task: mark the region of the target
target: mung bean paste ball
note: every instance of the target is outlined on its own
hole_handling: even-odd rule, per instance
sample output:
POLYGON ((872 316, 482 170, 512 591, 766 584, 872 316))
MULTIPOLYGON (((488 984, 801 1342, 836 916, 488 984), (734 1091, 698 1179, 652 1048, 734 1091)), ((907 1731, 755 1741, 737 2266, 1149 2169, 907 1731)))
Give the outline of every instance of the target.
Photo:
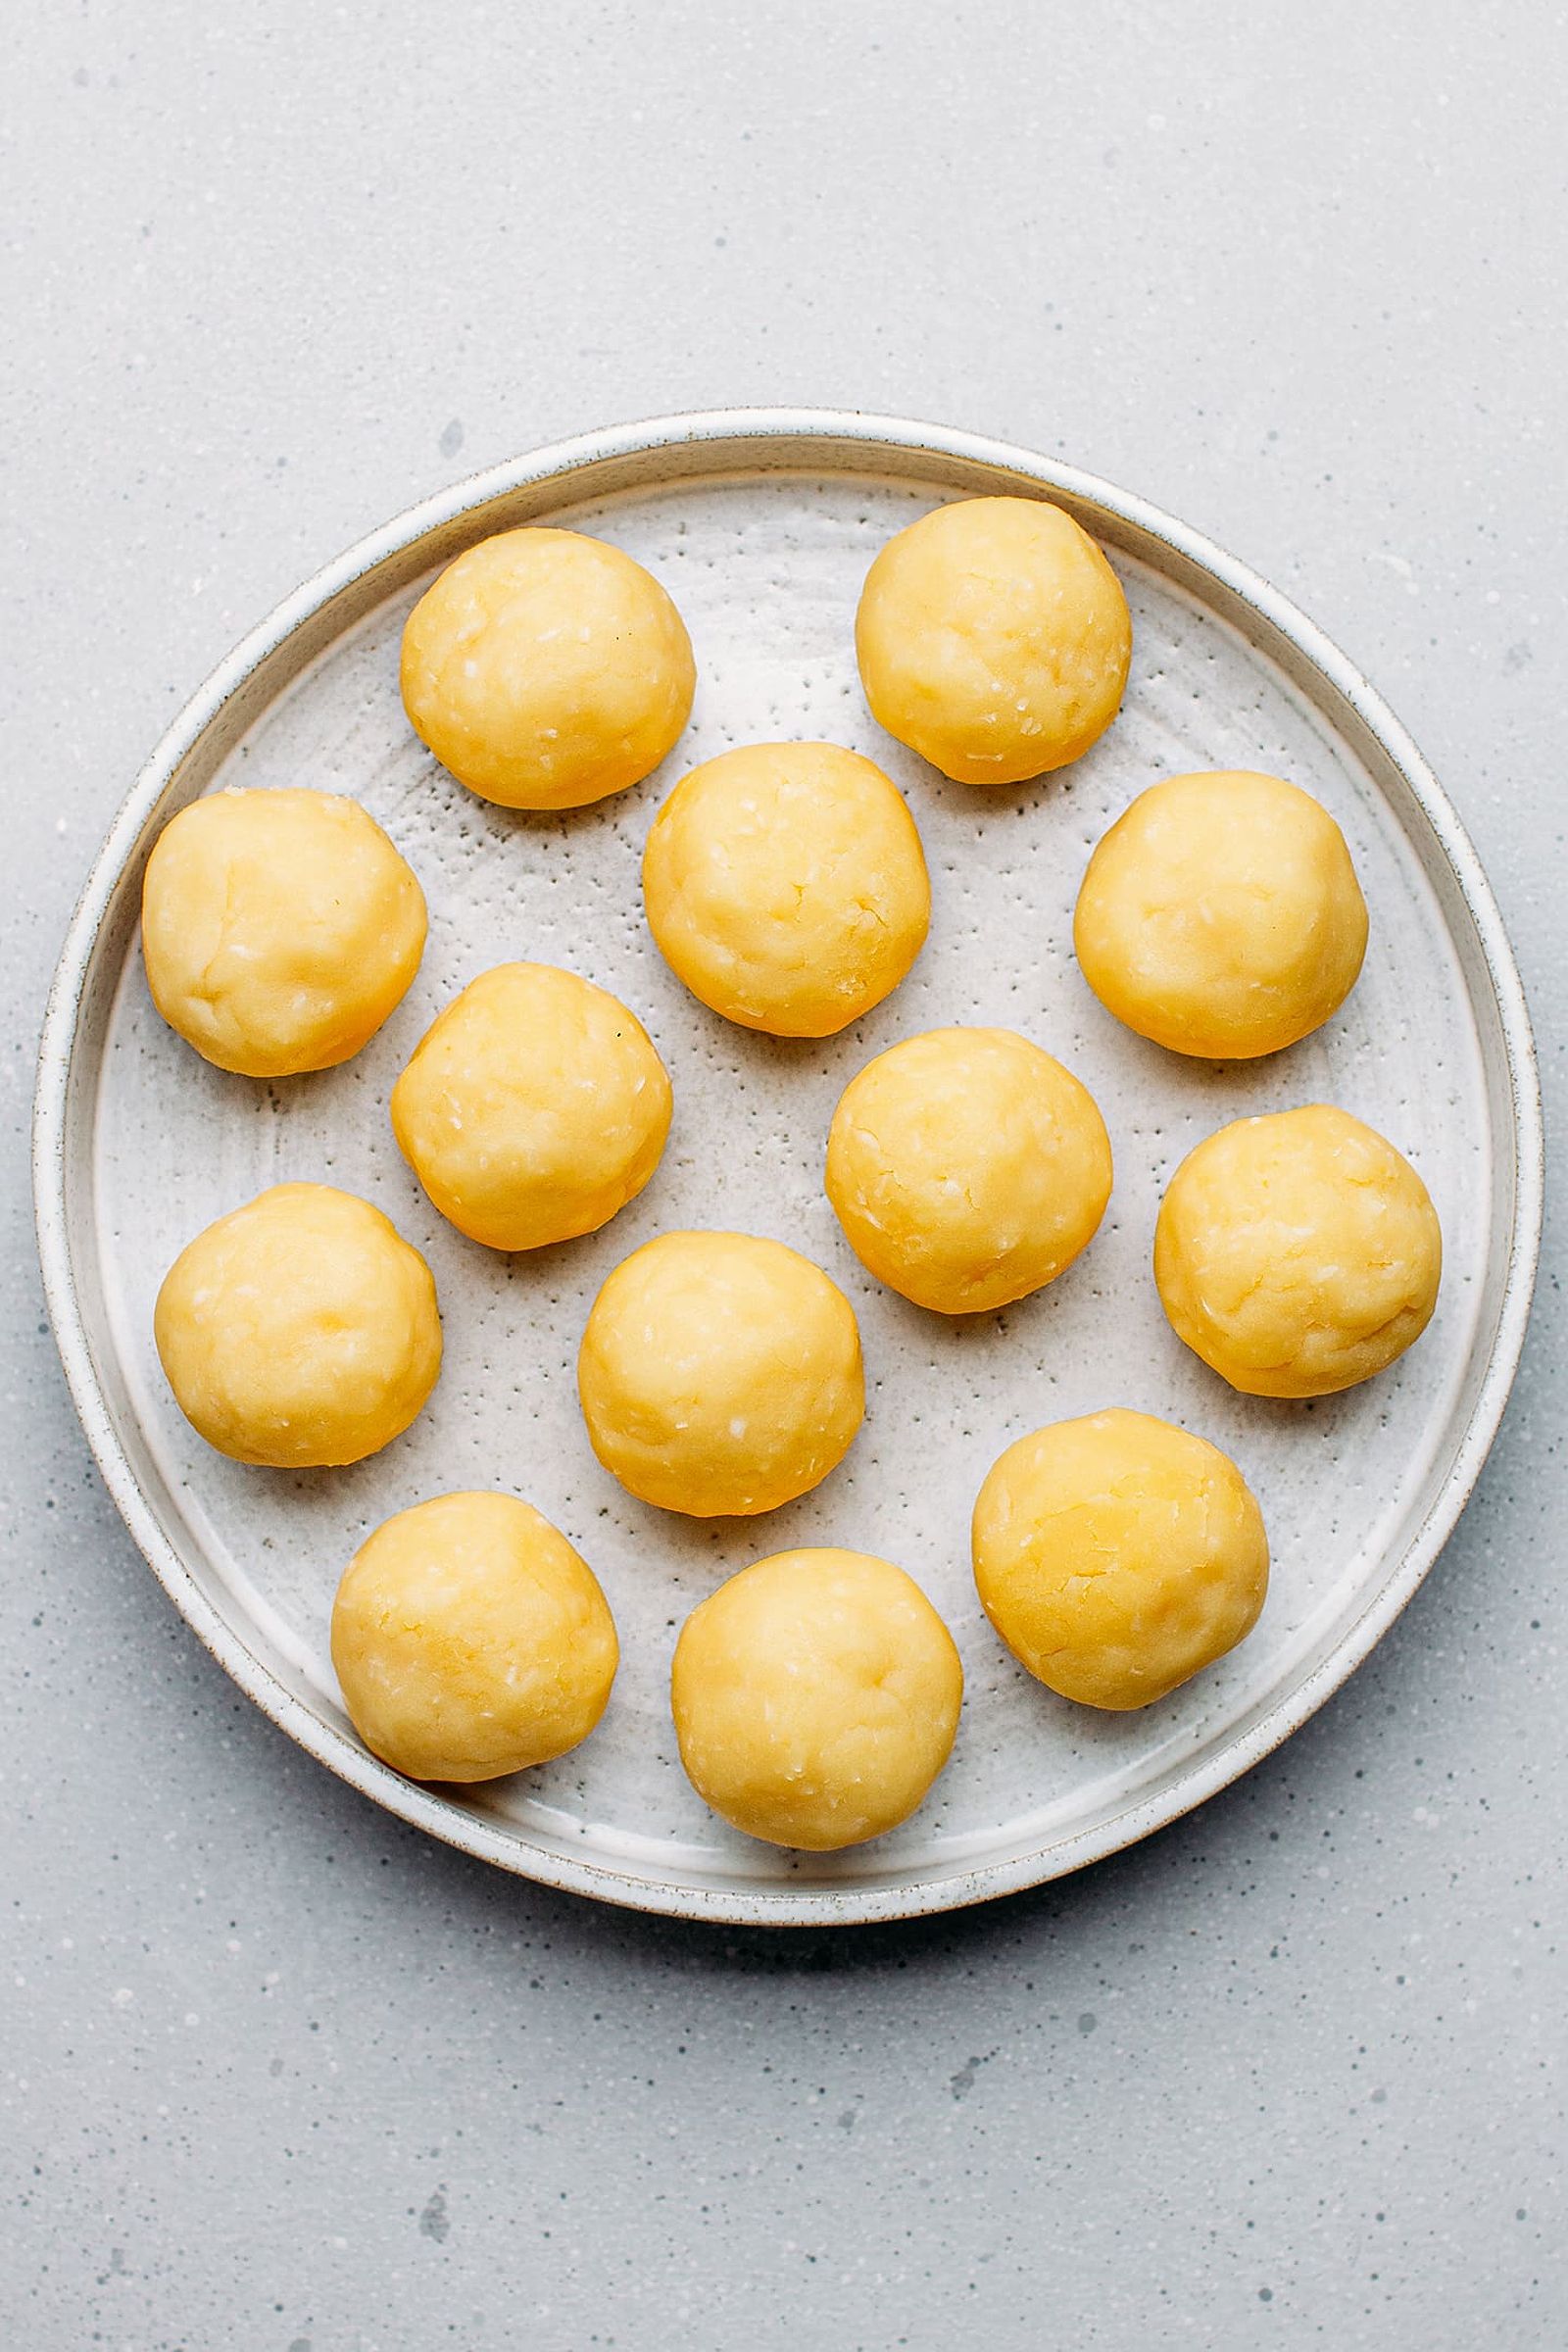
POLYGON ((618 999, 572 973, 548 965, 513 962, 482 973, 448 1005, 425 1035, 393 1089, 390 1109, 395 1138, 438 1210, 473 1241, 508 1251, 534 1249, 596 1231, 642 1190, 658 1165, 669 1128, 673 1096, 663 1064, 639 1021, 618 999))
POLYGON ((356 1054, 399 1004, 418 968, 426 934, 426 905, 416 875, 378 824, 353 799, 303 788, 225 789, 190 804, 164 828, 145 868, 141 941, 150 994, 167 1022, 211 1063, 245 1076, 272 1078, 331 1067, 356 1054))
POLYGON ((1009 785, 1059 768, 1086 753, 1115 718, 1126 683, 1131 656, 1131 618, 1120 583, 1096 542, 1061 509, 1043 500, 988 496, 940 506, 895 535, 872 563, 860 597, 856 627, 858 657, 867 703, 879 724, 953 779, 975 785, 1009 785))
POLYGON ((357 1197, 318 1183, 276 1185, 206 1228, 181 1252, 162 1284, 155 1309, 155 1341, 166 1375, 182 1411, 210 1446, 241 1462, 290 1468, 349 1464, 380 1449, 410 1426, 430 1394, 441 1366, 442 1337, 434 1283, 424 1259, 376 1208, 357 1197))
POLYGON ((507 1494, 479 1492, 444 1494, 398 1513, 379 1527, 359 1549, 339 1585, 331 1619, 331 1654, 348 1712, 366 1746, 395 1769, 417 1780, 471 1783, 522 1770, 565 1753, 590 1734, 606 1707, 619 1656, 611 1609, 595 1577, 568 1541, 532 1506, 507 1494))
POLYGON ((823 1037, 837 1032, 878 1004, 905 978, 926 938, 930 916, 930 886, 918 833, 900 791, 872 761, 831 743, 794 742, 745 746, 721 755, 687 774, 664 803, 648 836, 643 866, 646 910, 656 942, 675 972, 704 1004, 741 1026, 781 1036, 823 1037))
POLYGON ((1314 798, 1281 778, 1247 770, 1174 776, 1142 792, 1101 841, 1091 858, 1077 903, 1073 937, 1084 978, 1109 1011, 1136 1032, 1175 1052, 1210 1058, 1252 1058, 1285 1049, 1320 1027, 1338 1010, 1360 973, 1368 933, 1366 905, 1340 826, 1314 798))
POLYGON ((537 810, 573 808, 628 789, 663 760, 687 722, 695 687, 695 666, 687 631, 669 596, 652 574, 618 548, 579 532, 528 526, 492 536, 461 555, 420 598, 405 625, 400 679, 405 708, 416 732, 446 767, 479 797, 505 807, 537 810))
POLYGON ((697 1231, 662 1234, 633 1252, 608 1277, 588 1316, 578 1359, 579 1395, 591 1443, 602 1464, 635 1496, 664 1508, 701 1517, 769 1511, 815 1487, 843 1459, 864 1417, 863 1374, 858 1323, 848 1298, 819 1267, 779 1242, 742 1234, 697 1231))
POLYGON ((750 1836, 789 1847, 831 1851, 879 1836, 906 1818, 922 1802, 951 1753, 962 1697, 962 1667, 949 1631, 923 1592, 900 1568, 870 1554, 824 1548, 778 1553, 734 1575, 689 1616, 676 1643, 670 1696, 682 1762, 699 1794, 724 1819, 750 1836))
POLYGON ((1142 1412, 1112 1409, 1044 1427, 1005 1449, 984 1481, 972 1518, 973 1565, 979 1595, 994 1628, 1029 1672, 1064 1697, 1103 1709, 1127 1710, 1158 1699, 1237 1645, 1257 1619, 1268 1586, 1268 1546, 1260 1509, 1236 1465, 1208 1442, 1142 1412))
POLYGON ((1334 1105, 1314 1104, 1234 1122, 1198 1146, 1176 1170, 1158 1212, 1152 1264, 1162 1304, 1177 1336, 1238 1391, 1270 1397, 1312 1397, 1343 1390, 1387 1369, 1421 1335, 1435 1308, 1442 1269, 1442 1235, 1436 1211, 1419 1174, 1396 1149, 1360 1120, 1334 1105))
POLYGON ((826 1158, 826 1192, 853 1248, 873 1275, 920 1305, 950 1315, 1003 1307, 1054 1279, 1084 1250, 1101 1223, 1112 1185, 1111 1152, 1103 1121, 1088 1090, 1054 1058, 1014 1031, 956 1026, 905 1040, 870 1061, 847 1086, 832 1120, 826 1158))

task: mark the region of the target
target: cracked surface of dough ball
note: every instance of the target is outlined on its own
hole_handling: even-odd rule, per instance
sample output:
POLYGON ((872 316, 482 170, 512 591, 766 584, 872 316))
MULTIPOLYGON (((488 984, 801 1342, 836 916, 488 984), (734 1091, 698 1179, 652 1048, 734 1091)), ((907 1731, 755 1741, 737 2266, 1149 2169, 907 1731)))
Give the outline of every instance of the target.
POLYGON ((244 1463, 290 1468, 349 1464, 380 1449, 411 1425, 432 1391, 441 1365, 442 1340, 434 1282, 424 1260, 380 1211, 357 1197, 320 1184, 278 1185, 209 1226, 188 1245, 166 1276, 155 1308, 155 1340, 164 1370, 181 1409, 201 1436, 218 1450, 244 1463))
POLYGON ((441 762, 480 798, 514 808, 561 809, 583 806, 626 789, 648 775, 670 751, 690 715, 696 675, 689 636, 671 599, 650 572, 615 546, 574 531, 531 526, 494 535, 461 555, 419 599, 404 629, 401 663, 402 700, 414 729, 441 762))
POLYGON ((1339 1008, 1359 975, 1367 940, 1368 912, 1340 826, 1315 799, 1282 779, 1249 770, 1173 776, 1142 793, 1100 842, 1089 862, 1074 916, 1074 945, 1088 985, 1112 1014, 1138 1033, 1178 1053, 1213 1058, 1250 1058, 1280 1051, 1319 1028, 1339 1008))
POLYGON ((1063 510, 1040 499, 993 497, 954 501, 931 512, 898 533, 875 558, 864 583, 856 623, 858 660, 868 704, 879 724, 949 776, 969 784, 1011 784, 1059 768, 1086 753, 1114 719, 1126 684, 1131 655, 1131 620, 1120 582, 1097 544, 1063 510))
POLYGON ((1156 1700, 1234 1647, 1256 1622, 1268 1586, 1268 1544, 1259 1506, 1235 1464, 1208 1442, 1142 1412, 1113 1409, 1045 1427, 1006 1448, 988 1474, 975 1506, 972 1535, 974 1573, 981 1601, 997 1633, 1030 1672, 1062 1696, 1102 1709, 1125 1711, 1156 1700))
POLYGON ((227 789, 193 802, 165 827, 148 860, 142 894, 142 946, 150 993, 163 1018, 208 1061, 236 1074, 273 1078, 335 1066, 359 1052, 400 1002, 418 968, 426 934, 426 904, 415 873, 368 812, 351 798, 300 788, 227 789))
POLYGON ((444 1494, 398 1513, 375 1531, 357 1552, 340 1582, 331 1617, 331 1654, 349 1715, 367 1747, 395 1769, 416 1780, 471 1783, 526 1769, 567 1752, 589 1735, 604 1712, 618 1664, 618 1644, 611 1611, 595 1576, 564 1535, 527 1503, 495 1492, 444 1494))
POLYGON ((513 962, 481 974, 437 1017, 393 1088, 390 1108, 396 1140, 438 1210, 469 1238, 500 1250, 531 1250, 598 1230, 645 1187, 659 1163, 671 1120, 672 1095, 665 1068, 641 1024, 619 1000, 575 974, 547 965, 513 962))
POLYGON ((704 1801, 733 1826, 756 1838, 799 1849, 831 1850, 860 1842, 898 1826, 922 1802, 951 1753, 962 1700, 962 1666, 949 1631, 921 1590, 900 1568, 869 1554, 826 1548, 781 1552, 734 1575, 689 1616, 677 1642, 671 1677, 672 1708, 683 1765, 704 1801))
POLYGON ((930 886, 918 831, 899 790, 871 760, 829 743, 794 742, 746 746, 721 755, 688 773, 662 806, 648 838, 642 869, 648 921, 662 953, 688 988, 710 1008, 746 1027, 784 1036, 820 1037, 835 1033, 881 1002, 906 975, 926 938, 930 914, 930 886))
POLYGON ((1153 1270, 1164 1310, 1179 1338, 1235 1388, 1249 1395, 1308 1398, 1341 1391, 1386 1369, 1422 1334, 1435 1308, 1442 1269, 1442 1229, 1425 1186, 1408 1160, 1375 1131, 1339 1107, 1316 1104, 1232 1123, 1198 1146, 1175 1172, 1159 1209, 1153 1270))
POLYGON ((663 1234, 633 1252, 608 1277, 588 1316, 578 1359, 579 1396, 590 1439, 599 1460, 627 1490, 647 1502, 694 1516, 748 1515, 773 1509, 813 1488, 843 1459, 864 1417, 863 1374, 858 1324, 850 1301, 818 1266, 780 1243, 749 1235, 704 1231, 663 1234))
POLYGON ((951 1315, 1006 1305, 1054 1279, 1086 1247, 1100 1225, 1112 1186, 1111 1151, 1103 1122, 1090 1094, 1072 1074, 1036 1045, 1011 1031, 955 1026, 906 1040, 874 1058, 849 1083, 834 1113, 827 1150, 825 1189, 852 1247, 872 1274, 919 1305, 951 1315))

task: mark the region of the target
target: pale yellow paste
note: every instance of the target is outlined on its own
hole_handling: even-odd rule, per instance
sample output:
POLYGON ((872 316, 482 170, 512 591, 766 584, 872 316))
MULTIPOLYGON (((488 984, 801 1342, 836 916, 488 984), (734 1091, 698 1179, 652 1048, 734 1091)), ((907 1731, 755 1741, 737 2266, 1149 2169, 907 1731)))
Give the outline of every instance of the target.
POLYGON ((163 1017, 211 1063, 239 1075, 276 1077, 334 1066, 358 1053, 400 1002, 418 968, 426 934, 426 907, 419 883, 385 833, 356 801, 317 790, 286 788, 225 790, 192 803, 165 827, 149 859, 142 888, 142 946, 150 993, 163 1017))
POLYGON ((1209 1443, 1144 1413, 1115 1409, 1048 1426, 1010 1446, 992 1467, 975 1505, 972 1534, 974 1573, 981 1601, 998 1634, 1030 1672, 1062 1696, 1103 1709, 1126 1710, 1154 1701, 1234 1647, 1255 1624, 1267 1591, 1269 1555, 1261 1510, 1235 1464, 1209 1443))
POLYGON ((1442 1230, 1427 1189, 1411 1164, 1378 1133, 1339 1107, 1316 1104, 1235 1122, 1198 1146, 1175 1172, 1161 1205, 1155 1230, 1154 1274, 1162 1303, 1176 1334, 1236 1389, 1258 1396, 1306 1398, 1343 1390, 1387 1368, 1422 1334, 1435 1308, 1442 1268, 1442 1230))
POLYGON ((411 1778, 467 1784, 522 1770, 573 1749, 594 1729, 606 1706, 619 1658, 613 1619, 597 1579, 567 1540, 530 1505, 504 1494, 481 1492, 444 1494, 394 1515, 362 1544, 341 1580, 331 1616, 331 1654, 350 1719, 371 1752, 411 1778))
POLYGON ((1084 976, 1107 1009, 1136 1032, 1175 1052, 1211 1058, 1250 1058, 1286 1048, 1324 1024, 1344 1002, 1361 969, 1368 930, 1366 906, 1343 833, 1321 804, 1283 779, 1248 770, 1175 776, 1141 793, 1094 851, 1077 902, 1073 938, 1084 976))
POLYGON ((1110 1147, 1102 1116, 1086 1088, 1050 1054, 1013 1031, 952 1027, 906 1040, 870 1061, 846 1088, 832 1120, 826 1158, 826 1191, 852 1246, 872 1274, 922 1306, 952 1314, 998 1308, 1053 1281, 1085 1249, 1102 1220, 1113 1181, 1110 1147))
POLYGON ((924 942, 930 919, 930 888, 919 836, 901 793, 872 761, 829 743, 752 744, 721 755, 688 774, 662 806, 647 840, 643 868, 646 910, 654 937, 672 968, 702 1002, 739 1025, 783 1036, 817 1037, 833 1034, 876 1005, 904 979, 924 942))
POLYGON ((391 1118, 397 1141, 439 1211, 470 1238, 500 1250, 530 1250, 596 1231, 642 1190, 658 1166, 671 1120, 672 1095, 665 1068, 640 1022, 615 997, 574 974, 552 966, 515 962, 487 970, 460 994, 426 1033, 391 1093, 391 1118))
POLYGON ((696 675, 690 641, 678 612, 660 582, 623 551, 596 538, 558 528, 524 527, 490 537, 455 560, 416 604, 403 632, 401 681, 405 709, 416 731, 443 764, 480 797, 506 807, 536 809, 573 808, 624 790, 651 772, 672 748, 690 713, 696 675))
POLYGON ((1107 728, 1119 709, 1131 660, 1131 622, 1122 587, 1097 544, 1063 510, 1042 500, 990 496, 943 505, 905 528, 883 548, 867 573, 856 620, 857 653, 868 705, 880 724, 949 776, 970 784, 1010 785, 1080 759, 1107 728))
POLYGON ((760 1513, 774 1508, 816 1486, 844 1457, 863 1418, 864 1389, 858 1330, 851 1303, 824 1272, 797 1252, 773 1240, 723 1232, 675 1232, 650 1241, 619 1265, 603 1285, 586 1323, 578 1363, 579 1394, 590 1440, 602 1464, 642 1500, 696 1516, 760 1513))
POLYGON ((424 1404, 440 1371, 442 1339, 434 1282, 423 1258, 369 1202, 327 1186, 292 1183, 275 1187, 206 1228, 180 1254, 162 1284, 155 1309, 155 1339, 166 1375, 183 1412, 207 1443, 238 1461, 283 1467, 349 1464, 376 1451, 407 1429, 424 1404))
POLYGON ((962 1699, 962 1671, 954 1641, 927 1597, 901 1569, 871 1555, 837 1549, 804 1549, 773 1555, 733 1576, 687 1619, 677 1642, 671 1680, 672 1707, 683 1765, 701 1796, 725 1820, 755 1838, 791 1847, 829 1851, 879 1836, 904 1820, 922 1802, 951 1753, 962 1699))

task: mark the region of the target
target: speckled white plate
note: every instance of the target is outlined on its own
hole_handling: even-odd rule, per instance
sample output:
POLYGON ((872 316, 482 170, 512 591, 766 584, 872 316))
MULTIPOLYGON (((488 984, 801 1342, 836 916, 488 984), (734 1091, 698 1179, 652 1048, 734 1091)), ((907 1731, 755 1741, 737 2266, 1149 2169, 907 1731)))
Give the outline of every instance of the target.
POLYGON ((35 1130, 39 1232, 49 1301, 78 1410, 113 1495, 172 1599, 239 1684, 295 1740, 383 1805, 475 1854, 549 1883, 658 1911, 758 1923, 856 1921, 936 1910, 1045 1880, 1131 1842, 1225 1785, 1300 1723, 1363 1658, 1428 1569, 1474 1485, 1513 1375, 1534 1273, 1542 1188, 1539 1102, 1522 990, 1489 889, 1451 809, 1405 736, 1354 669, 1291 607, 1230 558, 1130 496, 1041 458, 921 425, 818 413, 751 412, 623 427, 515 462, 413 510, 300 590, 214 675, 158 750, 113 828, 72 926, 46 1021, 35 1130), (695 1798, 676 1762, 664 1690, 677 1624, 724 1574, 768 1550, 822 1542, 883 1552, 912 1571, 944 1611, 963 1651, 968 1696, 954 1761, 925 1809, 894 1836, 834 1857, 786 1855, 726 1831, 695 1798), (1040 1422, 1113 1402, 1169 1415, 1234 1452, 1264 1504, 1276 1564, 1264 1618, 1241 1650, 1157 1708, 1118 1718, 1070 1707, 1024 1677, 980 1615, 966 1560, 969 1504, 996 1452, 1040 1422), (661 962, 642 921, 638 870, 645 829, 673 776, 732 742, 824 736, 868 752, 905 786, 926 842, 936 894, 932 938, 908 983, 862 1024, 827 1044, 777 1043, 731 1028, 691 1000, 661 962), (1275 769, 1322 797, 1348 832, 1372 912, 1367 969, 1342 1016, 1316 1038, 1260 1065, 1208 1066, 1171 1057, 1117 1027, 1088 994, 1070 956, 1070 911, 1089 847, 1137 790, 1162 774, 1211 765, 1275 769), (595 1463, 576 1410, 572 1363, 587 1303, 612 1263, 655 1231, 693 1224, 774 1234, 821 1261, 860 1312, 870 1412, 852 1456, 816 1493, 762 1522, 689 1524, 635 1503, 595 1463), (1148 1264, 1159 1189, 1190 1145, 1234 1115, 1328 1098, 1369 1119, 1421 1167, 1446 1227, 1446 1286, 1430 1333, 1390 1376, 1315 1406, 1239 1398, 1178 1346, 1160 1314, 1148 1264), (305 782, 360 796, 413 860, 431 903, 430 944, 416 987, 376 1041, 344 1069, 270 1086, 212 1070, 166 1030, 148 1003, 135 933, 142 863, 163 823, 197 794, 230 783, 305 782), (439 1490, 493 1485, 523 1494, 571 1536, 605 1583, 622 1633, 623 1670, 601 1729, 562 1762, 466 1794, 411 1786, 365 1753, 342 1715, 325 1648, 331 1592, 355 1545, 386 1515, 439 1490), (694 719, 665 770, 626 797, 564 817, 519 817, 479 804, 434 764, 402 717, 396 672, 402 620, 432 570, 483 534, 538 518, 568 522, 621 544, 667 583, 690 626, 701 673, 694 719), (1018 1026, 1069 1062, 1100 1099, 1116 1150, 1116 1192, 1097 1243, 1053 1288, 1004 1313, 954 1324, 922 1313, 868 1280, 821 1197, 822 1144, 837 1092, 872 1052, 931 1024, 973 1020, 1018 1026), (447 1364, 431 1405, 404 1440, 353 1470, 296 1475, 239 1468, 203 1447, 172 1403, 151 1342, 153 1298, 176 1250, 209 1220, 281 1178, 322 1178, 373 1199, 431 1259, 446 1320, 447 1364), (1122 716, 1087 760, 1043 784, 991 793, 952 785, 881 734, 866 714, 853 661, 852 614, 867 562, 890 532, 944 496, 1049 491, 1102 540, 1124 579, 1136 623, 1133 671, 1122 716), (517 956, 571 965, 623 996, 647 1022, 674 1076, 676 1116, 663 1165, 639 1200, 592 1240, 510 1261, 468 1244, 434 1214, 390 1141, 388 1088, 436 1007, 484 966, 517 956))

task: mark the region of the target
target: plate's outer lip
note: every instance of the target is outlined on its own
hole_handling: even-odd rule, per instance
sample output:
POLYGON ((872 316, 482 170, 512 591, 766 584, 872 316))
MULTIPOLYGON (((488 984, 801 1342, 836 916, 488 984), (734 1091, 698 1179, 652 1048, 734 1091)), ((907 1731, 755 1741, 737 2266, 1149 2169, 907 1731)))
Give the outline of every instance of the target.
POLYGON ((647 419, 556 444, 471 477, 416 506, 353 547, 279 605, 207 679, 157 747, 114 821, 74 913, 46 1008, 32 1132, 35 1209, 45 1295, 72 1396, 112 1498, 175 1605, 233 1680, 288 1735, 361 1792, 454 1846, 537 1881, 650 1912, 733 1924, 828 1926, 910 1917, 962 1906, 1048 1881, 1127 1846, 1216 1793, 1297 1730, 1358 1666, 1410 1598, 1458 1520, 1497 1430, 1523 1345, 1539 1252, 1544 1188, 1544 1137, 1538 1068, 1523 987, 1494 895, 1457 814, 1403 728, 1361 673, 1288 599, 1201 534, 1110 483, 1022 449, 913 420, 811 409, 740 409, 647 419), (1448 859, 1476 932, 1499 1012, 1517 1151, 1508 1265, 1490 1362, 1449 1475, 1395 1570, 1327 1658, 1270 1711, 1163 1791, 1076 1836, 1033 1852, 918 1884, 834 1889, 709 1886, 662 1883, 520 1841, 393 1772, 318 1719, 250 1650, 203 1593, 166 1536, 123 1452, 95 1367, 74 1285, 67 1216, 66 1126, 77 1022, 97 937, 115 888, 164 789, 206 731, 261 664, 327 602, 417 540, 497 498, 608 462, 701 445, 755 463, 747 443, 856 443, 872 465, 918 454, 1007 471, 1113 514, 1218 580, 1300 652, 1346 700, 1399 771, 1448 859))

